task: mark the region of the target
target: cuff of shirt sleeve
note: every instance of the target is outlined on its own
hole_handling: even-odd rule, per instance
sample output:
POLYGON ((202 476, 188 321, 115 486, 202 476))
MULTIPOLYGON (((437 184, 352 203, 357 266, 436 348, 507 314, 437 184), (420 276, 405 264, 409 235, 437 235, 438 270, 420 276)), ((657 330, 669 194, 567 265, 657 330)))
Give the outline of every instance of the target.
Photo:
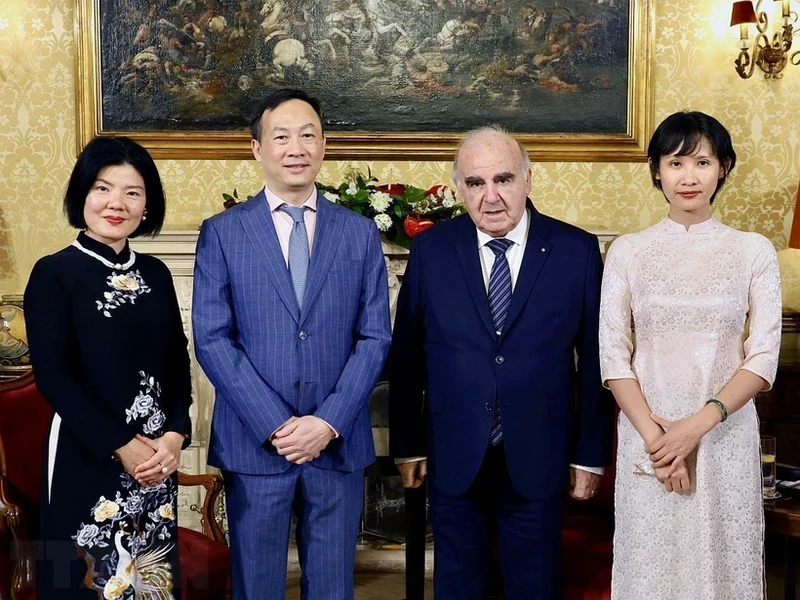
POLYGON ((329 423, 325 420, 323 419, 319 419, 322 421, 330 428, 334 435, 333 439, 336 439, 340 437, 340 436, 337 430, 329 423))
POLYGON ((426 460, 426 456, 418 456, 414 457, 400 458, 395 458, 393 462, 397 465, 412 462, 417 462, 421 461, 426 460))
POLYGON ((604 467, 593 467, 585 466, 574 464, 569 464, 570 467, 585 471, 601 476, 604 474, 604 467))

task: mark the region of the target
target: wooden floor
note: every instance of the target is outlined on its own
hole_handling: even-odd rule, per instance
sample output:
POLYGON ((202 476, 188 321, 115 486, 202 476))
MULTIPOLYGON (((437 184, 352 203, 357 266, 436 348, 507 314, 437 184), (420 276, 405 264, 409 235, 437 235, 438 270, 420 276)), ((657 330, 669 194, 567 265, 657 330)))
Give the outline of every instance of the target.
MULTIPOLYGON (((393 572, 381 573, 356 573, 356 585, 355 600, 401 600, 405 598, 404 589, 405 577, 404 573, 393 572)), ((769 540, 767 550, 767 566, 768 600, 784 600, 784 571, 781 540, 769 540)), ((286 600, 300 600, 300 579, 298 574, 289 574, 287 581, 286 600)), ((426 581, 426 589, 425 600, 433 600, 433 586, 431 581, 426 581)), ((800 581, 800 572, 797 579, 800 581)))
MULTIPOLYGON (((404 600, 404 573, 358 573, 356 577, 356 585, 355 600, 404 600)), ((768 565, 767 571, 768 581, 768 600, 783 600, 783 577, 782 568, 768 565)), ((286 600, 300 600, 300 586, 299 575, 289 575, 287 582, 286 600)), ((426 581, 426 587, 425 600, 433 600, 433 586, 431 581, 426 581)))
MULTIPOLYGON (((393 573, 356 573, 356 581, 355 600, 402 600, 405 596, 405 577, 404 573, 391 572, 393 573)), ((299 575, 289 575, 287 583, 286 600, 300 600, 300 584, 299 575)), ((426 600, 433 600, 433 586, 431 581, 426 581, 426 600)))

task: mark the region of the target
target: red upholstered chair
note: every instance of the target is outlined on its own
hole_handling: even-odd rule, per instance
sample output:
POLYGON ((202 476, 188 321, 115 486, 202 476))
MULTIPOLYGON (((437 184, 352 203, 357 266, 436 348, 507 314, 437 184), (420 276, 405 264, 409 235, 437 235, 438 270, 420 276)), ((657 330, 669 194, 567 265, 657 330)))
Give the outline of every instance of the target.
MULTIPOLYGON (((34 600, 36 541, 38 537, 40 492, 43 475, 44 445, 47 428, 53 410, 36 389, 32 371, 17 379, 0 382, 0 600, 34 600)), ((215 517, 219 496, 222 490, 222 478, 217 474, 189 475, 178 472, 180 486, 203 486, 207 490, 201 510, 204 533, 180 527, 178 539, 183 595, 183 600, 209 600, 226 598, 230 591, 230 557, 225 536, 215 517)))

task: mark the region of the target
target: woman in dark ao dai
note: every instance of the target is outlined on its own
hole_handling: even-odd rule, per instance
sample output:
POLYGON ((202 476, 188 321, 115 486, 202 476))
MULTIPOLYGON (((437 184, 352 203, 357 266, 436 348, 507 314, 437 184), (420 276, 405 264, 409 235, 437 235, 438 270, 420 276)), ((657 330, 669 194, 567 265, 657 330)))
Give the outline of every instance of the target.
POLYGON ((172 278, 166 266, 154 257, 133 253, 127 238, 158 233, 165 214, 164 193, 156 167, 146 150, 128 138, 94 138, 78 157, 65 194, 64 207, 70 224, 82 230, 70 246, 36 262, 25 291, 25 303, 30 351, 38 388, 55 410, 46 447, 46 479, 43 486, 41 546, 37 570, 38 600, 92 598, 112 600, 180 598, 177 552, 177 475, 181 448, 188 444, 192 425, 188 413, 191 402, 189 355, 172 278))

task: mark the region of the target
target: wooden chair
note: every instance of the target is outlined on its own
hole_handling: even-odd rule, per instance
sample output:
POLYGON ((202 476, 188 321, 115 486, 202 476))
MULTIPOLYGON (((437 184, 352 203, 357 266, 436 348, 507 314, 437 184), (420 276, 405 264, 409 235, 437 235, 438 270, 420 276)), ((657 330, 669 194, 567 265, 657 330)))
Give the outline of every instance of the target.
MULTIPOLYGON (((44 444, 52 409, 37 390, 31 371, 19 378, 0 382, 0 600, 35 600, 35 560, 37 549, 41 487, 43 476, 44 444)), ((206 600, 227 598, 230 592, 230 555, 225 535, 219 524, 222 478, 215 474, 189 475, 178 472, 178 481, 180 486, 204 486, 205 496, 201 507, 191 507, 202 515, 203 534, 180 526, 178 540, 183 600, 206 600)))

